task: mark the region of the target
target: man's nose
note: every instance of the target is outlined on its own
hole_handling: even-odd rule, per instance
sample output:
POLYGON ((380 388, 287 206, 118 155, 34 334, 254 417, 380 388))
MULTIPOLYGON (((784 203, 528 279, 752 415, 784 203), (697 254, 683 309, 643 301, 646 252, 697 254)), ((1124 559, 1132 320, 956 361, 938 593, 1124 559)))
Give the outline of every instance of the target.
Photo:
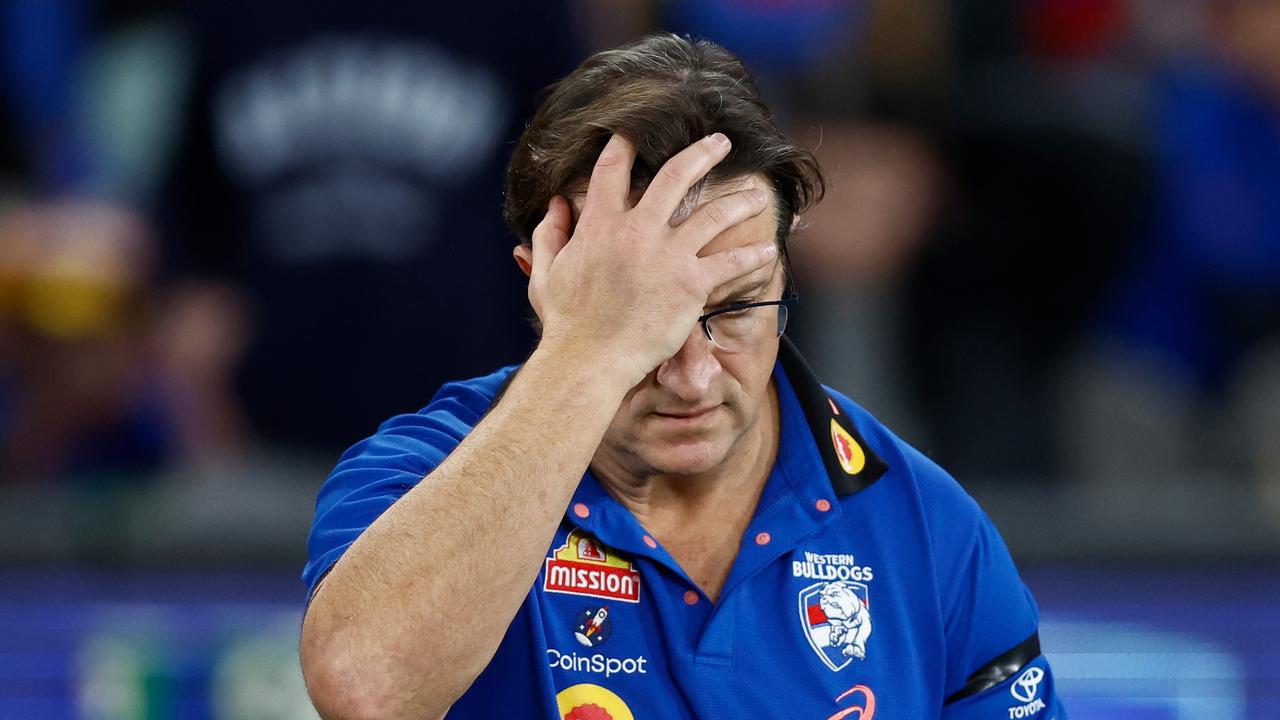
POLYGON ((722 368, 714 352, 714 347, 704 333, 700 324, 696 324, 678 353, 657 367, 656 383, 669 390, 685 401, 697 401, 709 390, 712 383, 722 368))

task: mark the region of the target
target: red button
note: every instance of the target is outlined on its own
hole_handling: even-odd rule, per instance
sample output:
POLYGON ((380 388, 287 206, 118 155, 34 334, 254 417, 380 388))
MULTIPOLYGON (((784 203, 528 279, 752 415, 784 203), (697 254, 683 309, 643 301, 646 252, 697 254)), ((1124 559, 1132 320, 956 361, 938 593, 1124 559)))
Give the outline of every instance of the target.
POLYGON ((767 544, 771 541, 771 537, 769 533, 765 532, 761 532, 756 536, 755 541, 757 544, 762 546, 767 544))
POLYGON ((697 593, 693 590, 689 590, 684 593, 684 601, 689 605, 694 605, 698 603, 699 598, 697 593))
POLYGON ((828 512, 831 508, 831 503, 826 499, 821 499, 816 502, 816 508, 821 512, 828 512))
POLYGON ((576 503, 573 508, 574 514, 579 518, 585 518, 589 516, 590 512, 589 508, 584 503, 576 503))
POLYGON ((657 549, 657 542, 650 536, 646 534, 642 537, 644 542, 650 549, 657 549))

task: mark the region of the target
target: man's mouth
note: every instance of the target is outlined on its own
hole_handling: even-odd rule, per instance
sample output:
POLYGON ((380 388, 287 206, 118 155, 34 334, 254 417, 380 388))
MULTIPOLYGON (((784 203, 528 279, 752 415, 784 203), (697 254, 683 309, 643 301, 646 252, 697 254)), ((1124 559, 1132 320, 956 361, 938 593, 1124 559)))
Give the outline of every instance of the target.
POLYGON ((697 418, 707 414, 718 408, 719 404, 700 409, 663 411, 655 411, 654 414, 662 417, 685 420, 697 418))

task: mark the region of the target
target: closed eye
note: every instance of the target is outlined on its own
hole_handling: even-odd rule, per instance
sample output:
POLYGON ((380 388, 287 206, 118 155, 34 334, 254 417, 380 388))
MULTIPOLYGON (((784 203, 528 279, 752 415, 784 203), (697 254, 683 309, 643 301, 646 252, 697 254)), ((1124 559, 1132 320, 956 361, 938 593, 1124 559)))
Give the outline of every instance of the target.
POLYGON ((715 307, 706 310, 707 313, 723 311, 730 311, 725 314, 731 314, 736 307, 740 311, 746 308, 741 307, 757 301, 755 297, 748 297, 746 298, 736 298, 715 307))

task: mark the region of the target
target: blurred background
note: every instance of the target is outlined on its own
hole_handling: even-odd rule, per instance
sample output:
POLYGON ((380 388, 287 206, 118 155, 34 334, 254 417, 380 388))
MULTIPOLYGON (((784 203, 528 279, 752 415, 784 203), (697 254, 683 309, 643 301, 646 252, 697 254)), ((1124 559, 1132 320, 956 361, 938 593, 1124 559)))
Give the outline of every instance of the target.
POLYGON ((1280 712, 1280 0, 555 0, 475 3, 0 0, 0 718, 313 718, 295 658, 303 592, 299 578, 316 491, 339 453, 391 415, 423 407, 439 383, 519 361, 532 345, 522 284, 500 216, 503 167, 540 91, 590 53, 662 28, 709 37, 752 66, 781 123, 825 163, 830 191, 791 246, 802 295, 790 331, 828 384, 841 388, 954 473, 996 520, 1042 607, 1042 640, 1074 719, 1264 720, 1280 712))

